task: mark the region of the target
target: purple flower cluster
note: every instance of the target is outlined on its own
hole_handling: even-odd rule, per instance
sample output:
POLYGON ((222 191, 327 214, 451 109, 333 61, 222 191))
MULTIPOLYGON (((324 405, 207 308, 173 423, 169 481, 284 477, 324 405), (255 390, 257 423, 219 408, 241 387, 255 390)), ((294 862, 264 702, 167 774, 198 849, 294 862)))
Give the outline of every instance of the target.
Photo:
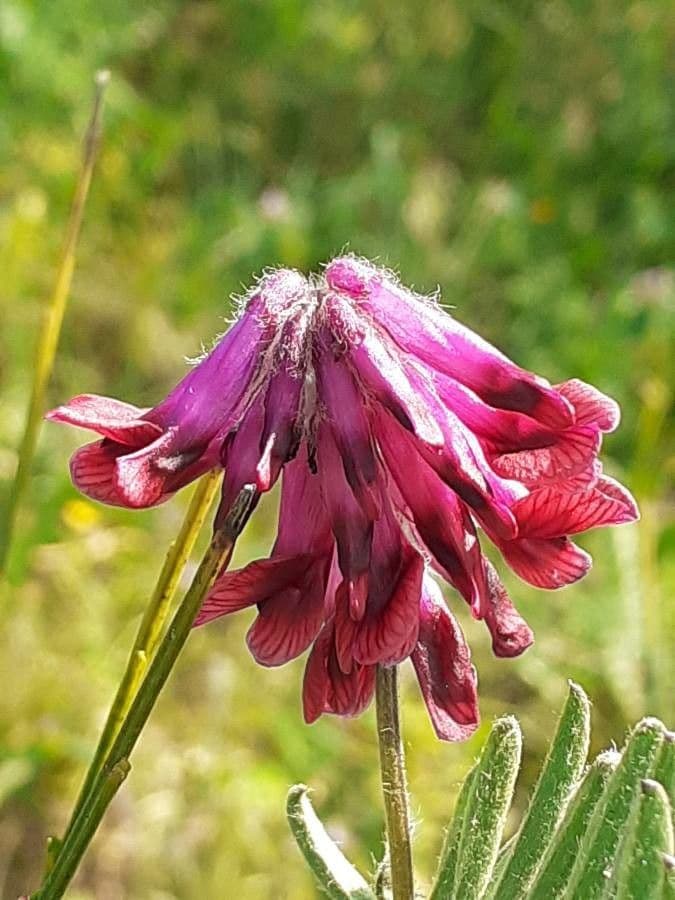
POLYGON ((224 467, 222 510, 226 509, 246 483, 267 492, 283 471, 278 533, 269 557, 221 575, 203 605, 196 625, 255 604, 259 612, 246 638, 256 660, 266 666, 282 665, 311 647, 304 680, 304 715, 309 723, 325 712, 355 716, 371 701, 376 666, 412 660, 435 729, 440 738, 455 740, 469 736, 478 722, 475 673, 464 636, 444 602, 432 570, 456 588, 476 618, 486 622, 497 656, 517 656, 532 643, 532 632, 515 609, 494 567, 481 552, 478 528, 497 546, 507 564, 529 584, 555 589, 585 576, 591 561, 568 537, 593 527, 633 522, 639 513, 629 491, 603 473, 598 458, 602 434, 618 426, 618 405, 591 386, 575 379, 555 386, 519 367, 428 299, 404 289, 390 273, 349 255, 330 262, 322 276, 312 279, 284 269, 265 276, 250 294, 241 315, 210 354, 155 409, 143 410, 115 400, 85 394, 48 414, 51 419, 94 430, 103 438, 76 451, 71 462, 72 481, 88 496, 107 503, 136 508, 156 505, 211 468, 224 467))

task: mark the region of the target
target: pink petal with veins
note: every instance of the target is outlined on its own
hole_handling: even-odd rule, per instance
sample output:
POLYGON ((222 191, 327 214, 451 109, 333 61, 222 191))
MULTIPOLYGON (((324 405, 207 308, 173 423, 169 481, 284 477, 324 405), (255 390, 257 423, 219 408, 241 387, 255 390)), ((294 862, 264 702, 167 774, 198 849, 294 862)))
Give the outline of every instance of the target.
POLYGON ((535 491, 515 504, 513 510, 519 524, 519 533, 522 537, 543 538, 553 538, 568 534, 580 533, 594 527, 623 524, 636 520, 636 508, 623 496, 608 496, 596 486, 587 491, 581 491, 574 493, 562 493, 555 488, 548 487, 535 491))
POLYGON ((578 379, 572 379, 556 386, 556 390, 570 402, 575 412, 575 422, 580 425, 593 425, 603 432, 612 432, 617 428, 620 421, 620 409, 616 401, 601 392, 596 388, 578 379))
POLYGON ((46 414, 47 419, 95 431, 102 436, 129 447, 141 447, 157 439, 162 433, 162 429, 157 425, 141 418, 146 411, 113 398, 84 394, 72 398, 67 404, 60 406, 46 414))
POLYGON ((547 539, 535 538, 524 538, 500 544, 500 549, 508 565, 525 581, 534 586, 546 589, 556 589, 574 583, 586 575, 592 566, 591 556, 565 537, 547 539))

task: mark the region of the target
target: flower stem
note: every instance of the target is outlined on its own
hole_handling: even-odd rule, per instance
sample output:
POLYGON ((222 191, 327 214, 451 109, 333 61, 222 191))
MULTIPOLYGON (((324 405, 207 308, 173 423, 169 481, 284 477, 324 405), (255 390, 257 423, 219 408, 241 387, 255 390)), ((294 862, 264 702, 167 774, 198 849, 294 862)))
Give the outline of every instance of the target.
POLYGON ((414 900, 414 889, 406 772, 399 717, 397 667, 378 666, 376 678, 376 712, 381 774, 391 874, 392 900, 414 900))
POLYGON ((53 866, 39 891, 33 895, 33 900, 57 900, 62 897, 114 794, 114 790, 110 790, 110 780, 120 765, 125 766, 143 728, 188 636, 203 600, 221 570, 229 564, 237 538, 245 525, 253 506, 255 491, 252 485, 246 485, 235 500, 231 508, 218 527, 187 591, 159 645, 115 739, 95 779, 91 789, 64 842, 53 866))
POLYGON ((100 139, 104 93, 109 80, 109 71, 99 71, 95 78, 95 93, 92 111, 84 142, 83 153, 61 256, 52 293, 44 314, 44 319, 36 350, 32 391, 19 452, 17 470, 10 490, 7 509, 0 538, 0 574, 4 573, 7 562, 17 515, 28 481, 37 443, 40 423, 44 412, 46 391, 52 371, 75 264, 75 254, 86 201, 91 181, 100 139))
MULTIPOLYGON (((123 677, 112 704, 93 758, 84 781, 63 840, 65 841, 89 794, 103 762, 128 712, 142 678, 155 651, 180 579, 218 488, 221 473, 214 471, 204 477, 197 485, 179 532, 169 549, 152 596, 144 612, 127 664, 123 677)), ((52 839, 48 854, 48 870, 52 867, 62 842, 52 839)))

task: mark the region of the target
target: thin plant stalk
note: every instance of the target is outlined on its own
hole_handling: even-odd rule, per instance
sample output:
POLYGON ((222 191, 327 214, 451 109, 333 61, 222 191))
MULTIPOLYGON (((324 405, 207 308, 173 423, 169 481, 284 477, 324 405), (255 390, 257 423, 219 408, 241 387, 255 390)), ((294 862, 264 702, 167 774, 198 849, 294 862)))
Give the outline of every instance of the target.
MULTIPOLYGON (((202 478, 196 487, 180 530, 170 547, 151 598, 142 617, 123 677, 118 688, 64 837, 68 835, 90 791, 98 773, 127 714, 156 648, 170 610, 172 601, 186 565, 218 489, 221 473, 213 471, 202 478)), ((58 852, 58 842, 54 842, 54 850, 50 849, 51 863, 58 852)))
POLYGON ((78 239, 100 140, 104 95, 110 76, 106 69, 96 73, 93 106, 84 142, 81 162, 61 256, 52 293, 44 314, 43 324, 38 340, 34 365, 32 391, 18 455, 17 470, 10 490, 3 530, 0 540, 0 575, 5 571, 18 512, 27 486, 37 443, 41 421, 45 407, 46 393, 52 371, 73 274, 78 239))
POLYGON ((399 716, 397 667, 378 666, 376 678, 376 713, 382 786, 391 875, 391 887, 393 900, 414 900, 414 887, 406 772, 399 716))
POLYGON ((256 493, 253 485, 247 485, 242 490, 221 523, 217 525, 211 542, 186 593, 161 641, 110 750, 81 809, 64 841, 53 867, 38 892, 32 896, 34 900, 57 900, 62 897, 96 831, 114 793, 110 788, 110 780, 117 767, 125 768, 142 730, 189 634, 204 598, 218 575, 230 562, 236 542, 253 508, 256 493))

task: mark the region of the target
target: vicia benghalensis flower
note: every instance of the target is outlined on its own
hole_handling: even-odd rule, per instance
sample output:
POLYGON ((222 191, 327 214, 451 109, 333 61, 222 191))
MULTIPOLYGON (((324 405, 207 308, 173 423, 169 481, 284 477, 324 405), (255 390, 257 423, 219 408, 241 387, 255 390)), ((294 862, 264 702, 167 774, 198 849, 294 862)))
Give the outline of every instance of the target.
POLYGON ((411 657, 436 732, 444 739, 464 739, 477 725, 476 677, 462 632, 445 604, 432 571, 454 586, 476 618, 486 621, 497 656, 517 656, 532 643, 532 632, 513 606, 496 571, 481 552, 478 528, 496 545, 509 566, 530 585, 555 589, 583 577, 591 561, 568 537, 591 528, 636 520, 636 505, 627 490, 603 473, 597 458, 602 434, 617 427, 620 411, 612 400, 580 380, 554 385, 520 368, 429 300, 403 288, 391 274, 350 256, 334 260, 317 279, 282 269, 265 276, 249 296, 237 321, 214 348, 157 407, 146 411, 115 400, 85 394, 48 414, 51 419, 95 430, 103 439, 77 450, 70 465, 76 487, 95 500, 128 507, 153 506, 213 467, 224 467, 223 510, 247 483, 268 491, 283 470, 278 533, 269 557, 221 575, 204 603, 196 624, 254 605, 259 612, 247 636, 255 660, 266 666, 282 665, 311 647, 304 682, 304 715, 309 723, 325 712, 354 716, 372 698, 376 664, 393 665, 411 657))

